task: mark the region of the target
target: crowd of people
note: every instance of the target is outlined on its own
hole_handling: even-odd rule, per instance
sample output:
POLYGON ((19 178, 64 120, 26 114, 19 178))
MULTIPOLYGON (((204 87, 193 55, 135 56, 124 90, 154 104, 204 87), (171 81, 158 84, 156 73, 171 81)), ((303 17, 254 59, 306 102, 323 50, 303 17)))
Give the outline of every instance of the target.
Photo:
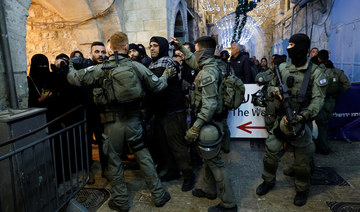
MULTIPOLYGON (((230 133, 226 121, 228 108, 224 107, 223 101, 224 91, 224 79, 230 73, 241 80, 241 84, 256 83, 264 87, 253 96, 253 105, 265 108, 265 126, 270 135, 266 140, 266 153, 264 157, 263 183, 256 188, 257 195, 265 195, 276 184, 276 171, 281 157, 286 150, 286 143, 294 147, 295 160, 289 175, 294 175, 296 192, 294 204, 300 206, 305 205, 310 186, 311 164, 315 150, 320 153, 327 154, 331 151, 328 145, 327 128, 338 95, 347 90, 350 84, 343 71, 335 68, 329 59, 328 50, 312 51, 309 58, 310 39, 305 34, 294 34, 289 41, 288 54, 291 60, 287 62, 286 55, 272 55, 270 66, 264 56, 259 63, 255 56, 250 58, 244 46, 237 43, 231 44, 231 55, 227 50, 219 51, 215 40, 207 36, 198 38, 194 43, 181 43, 174 37, 170 41, 163 37, 155 36, 149 40, 149 57, 143 44, 129 44, 126 33, 118 32, 112 35, 106 44, 94 41, 91 46, 90 59, 86 59, 80 51, 73 51, 69 57, 65 54, 58 55, 50 71, 48 58, 41 54, 34 55, 31 60, 30 72, 28 77, 29 91, 29 107, 48 107, 48 119, 51 120, 78 104, 84 104, 87 111, 88 138, 99 145, 102 176, 110 181, 112 186, 112 197, 108 204, 110 208, 119 211, 128 211, 130 208, 124 176, 124 166, 122 161, 128 152, 134 154, 138 165, 145 175, 145 181, 153 196, 156 207, 162 207, 172 197, 160 183, 183 178, 181 190, 185 192, 191 190, 194 197, 213 199, 219 197, 221 201, 218 205, 210 207, 208 211, 237 211, 236 201, 221 156, 221 151, 226 154, 230 152, 230 133), (319 128, 319 136, 314 144, 312 137, 312 120, 315 120, 319 128), (293 120, 286 113, 284 102, 290 102, 291 110, 294 115, 293 120), (205 168, 204 175, 197 177, 194 170, 196 166, 205 168), (281 80, 289 91, 285 94, 279 85, 281 80)), ((63 128, 77 119, 64 120, 54 131, 63 128)), ((93 175, 90 171, 88 184, 95 183, 93 175)))

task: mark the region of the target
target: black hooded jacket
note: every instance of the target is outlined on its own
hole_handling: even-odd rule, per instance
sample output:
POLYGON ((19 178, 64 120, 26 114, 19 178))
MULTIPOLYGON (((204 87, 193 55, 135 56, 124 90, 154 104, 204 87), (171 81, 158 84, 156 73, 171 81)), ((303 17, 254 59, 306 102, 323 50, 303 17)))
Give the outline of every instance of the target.
MULTIPOLYGON (((185 94, 182 88, 182 79, 180 73, 178 75, 168 80, 168 87, 163 91, 157 94, 152 94, 148 95, 147 100, 147 104, 150 110, 154 115, 159 116, 163 116, 170 113, 181 111, 185 110, 185 94)), ((159 44, 160 48, 158 57, 153 58, 149 68, 153 73, 159 77, 163 74, 164 70, 168 67, 173 67, 179 66, 168 56, 169 46, 167 39, 160 37, 152 37, 150 42, 155 42, 159 44)))

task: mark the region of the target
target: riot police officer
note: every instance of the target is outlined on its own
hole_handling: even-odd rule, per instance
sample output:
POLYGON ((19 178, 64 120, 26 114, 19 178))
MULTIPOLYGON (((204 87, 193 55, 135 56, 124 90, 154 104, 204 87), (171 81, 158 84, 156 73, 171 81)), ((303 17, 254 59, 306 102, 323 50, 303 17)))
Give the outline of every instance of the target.
POLYGON ((217 187, 219 192, 219 196, 221 200, 220 204, 210 207, 208 211, 237 211, 237 207, 231 186, 225 170, 224 164, 221 158, 220 148, 223 131, 222 117, 218 119, 215 117, 223 112, 222 85, 218 82, 221 78, 221 72, 217 69, 217 64, 214 58, 214 53, 216 45, 216 41, 212 38, 207 36, 199 37, 195 42, 195 53, 193 54, 186 49, 173 37, 171 42, 176 48, 181 50, 184 54, 186 63, 199 72, 195 79, 195 88, 191 96, 191 102, 195 107, 196 119, 191 128, 187 130, 185 139, 190 142, 198 141, 198 146, 200 150, 204 150, 201 155, 204 159, 205 167, 205 175, 200 177, 200 183, 197 185, 205 185, 201 188, 197 188, 192 191, 192 194, 197 197, 203 197, 214 200, 217 196, 217 187), (209 136, 202 136, 204 134, 209 136))
POLYGON ((155 206, 160 207, 170 200, 170 194, 163 188, 157 174, 151 157, 142 140, 142 128, 140 119, 141 115, 140 107, 141 99, 144 91, 142 85, 153 92, 158 92, 166 88, 168 78, 177 74, 172 68, 165 70, 163 75, 159 78, 141 64, 133 61, 128 56, 128 38, 126 34, 122 32, 117 32, 112 35, 110 39, 110 47, 116 54, 112 54, 109 59, 105 63, 83 69, 77 71, 70 65, 70 72, 67 76, 69 81, 74 85, 80 86, 92 84, 101 85, 93 91, 97 104, 102 104, 105 108, 101 115, 102 121, 104 124, 104 153, 108 156, 109 162, 109 174, 112 186, 112 198, 109 202, 109 207, 114 210, 123 211, 129 211, 128 195, 124 175, 124 169, 120 157, 126 142, 133 152, 139 165, 145 176, 145 181, 151 192, 155 201, 155 206), (125 76, 127 81, 122 81, 123 84, 115 82, 121 80, 125 76), (127 95, 121 95, 123 91, 127 91, 127 95), (116 74, 122 75, 118 79, 116 74), (118 69, 122 70, 115 74, 118 69))
POLYGON ((329 58, 329 52, 326 50, 322 50, 318 52, 318 59, 320 66, 324 70, 324 74, 328 77, 328 84, 326 90, 326 95, 323 108, 321 109, 319 113, 315 119, 315 121, 318 127, 318 137, 315 143, 316 145, 316 152, 327 155, 331 151, 329 147, 328 136, 328 124, 332 117, 332 115, 338 96, 343 93, 351 87, 349 80, 342 70, 335 67, 329 58))
MULTIPOLYGON (((295 158, 293 167, 295 176, 295 183, 296 195, 294 199, 294 204, 298 206, 302 206, 306 203, 310 186, 310 162, 315 150, 315 146, 312 140, 312 135, 310 127, 311 121, 317 114, 323 105, 325 95, 324 90, 327 84, 327 79, 323 76, 319 67, 312 63, 307 59, 307 55, 310 45, 310 40, 306 34, 295 34, 290 38, 287 50, 292 62, 282 63, 279 67, 282 81, 288 89, 290 94, 289 101, 291 113, 290 112, 289 117, 292 113, 294 118, 290 121, 284 113, 279 114, 276 118, 274 126, 270 131, 269 136, 266 140, 266 153, 263 160, 264 166, 264 170, 262 176, 264 182, 257 187, 256 192, 259 195, 264 195, 270 191, 276 182, 276 172, 280 160, 286 150, 285 143, 294 147, 295 158)), ((283 99, 280 89, 274 84, 269 88, 275 98, 283 99)), ((283 105, 280 111, 285 111, 285 105, 283 105)))

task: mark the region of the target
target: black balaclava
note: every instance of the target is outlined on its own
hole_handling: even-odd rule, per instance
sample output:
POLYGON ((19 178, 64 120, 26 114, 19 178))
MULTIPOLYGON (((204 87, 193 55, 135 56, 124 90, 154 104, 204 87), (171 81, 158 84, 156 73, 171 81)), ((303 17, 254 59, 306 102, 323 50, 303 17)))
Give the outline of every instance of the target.
POLYGON ((310 47, 310 41, 309 37, 306 34, 300 33, 296 34, 295 34, 290 38, 289 43, 294 43, 295 45, 294 47, 290 48, 287 49, 288 54, 291 59, 292 64, 293 64, 297 67, 303 66, 307 61, 307 57, 308 51, 310 47))
POLYGON ((29 75, 37 85, 38 86, 44 86, 41 84, 44 84, 48 79, 50 71, 49 67, 49 63, 48 59, 45 55, 41 54, 36 54, 31 58, 31 62, 29 75), (43 67, 38 67, 40 66, 45 66, 43 67))
POLYGON ((169 48, 169 44, 167 39, 163 37, 162 37, 155 36, 150 39, 150 43, 153 42, 154 42, 158 43, 159 47, 160 47, 158 56, 153 58, 152 59, 153 63, 154 62, 163 57, 168 56, 169 56, 168 54, 169 48))

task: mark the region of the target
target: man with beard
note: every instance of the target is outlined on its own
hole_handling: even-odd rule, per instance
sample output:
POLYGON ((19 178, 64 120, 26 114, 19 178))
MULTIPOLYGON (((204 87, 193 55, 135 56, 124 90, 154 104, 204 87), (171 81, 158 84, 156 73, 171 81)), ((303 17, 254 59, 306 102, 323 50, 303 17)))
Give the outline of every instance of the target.
MULTIPOLYGON (((264 195, 272 189, 276 182, 276 172, 280 161, 286 150, 286 146, 290 145, 294 147, 294 166, 293 164, 296 194, 294 200, 294 204, 298 206, 302 206, 306 204, 307 198, 309 193, 311 169, 310 164, 312 158, 315 150, 315 146, 312 140, 311 125, 311 121, 317 115, 323 104, 324 100, 327 81, 320 68, 316 65, 311 63, 307 57, 310 45, 310 40, 307 35, 299 33, 291 36, 287 49, 291 62, 284 63, 280 64, 279 69, 282 81, 289 90, 290 99, 284 99, 291 105, 290 109, 296 118, 289 120, 285 113, 286 108, 282 104, 273 127, 269 132, 269 135, 266 141, 265 155, 263 159, 264 169, 262 176, 264 182, 257 187, 256 192, 259 195, 264 195)), ((276 77, 267 91, 271 91, 273 97, 283 100, 280 90, 276 83, 277 77, 276 77)))
MULTIPOLYGON (((195 181, 195 175, 190 164, 190 156, 188 152, 186 143, 184 139, 184 135, 186 130, 186 119, 185 94, 182 89, 182 80, 180 70, 178 70, 178 75, 168 80, 168 86, 163 92, 156 95, 151 95, 148 102, 150 111, 149 112, 154 115, 154 124, 159 137, 159 147, 162 151, 163 156, 162 160, 166 161, 167 169, 167 173, 159 178, 164 182, 179 179, 181 170, 184 180, 182 187, 182 191, 189 191, 194 187, 195 181)), ((152 61, 149 68, 156 76, 161 76, 167 67, 175 67, 176 63, 168 56, 169 46, 167 39, 155 36, 150 39, 150 50, 152 61)))
MULTIPOLYGON (((218 64, 214 58, 214 54, 216 46, 216 41, 212 38, 208 36, 199 37, 195 42, 195 50, 194 54, 181 45, 177 39, 173 38, 171 42, 176 48, 181 50, 185 54, 185 59, 189 66, 199 71, 195 79, 195 88, 193 92, 191 101, 195 107, 196 119, 191 128, 186 131, 185 139, 192 143, 197 142, 198 146, 200 142, 200 132, 211 124, 213 126, 222 134, 223 128, 223 123, 221 114, 223 111, 223 102, 221 76, 221 70, 218 69, 218 64)), ((212 155, 204 158, 204 175, 200 177, 198 185, 203 187, 192 190, 192 195, 201 198, 216 199, 218 190, 221 201, 218 205, 209 207, 208 212, 237 212, 237 207, 230 182, 225 170, 224 163, 221 158, 220 148, 208 151, 212 155)), ((204 137, 211 137, 212 135, 205 134, 204 137)), ((222 145, 218 142, 217 146, 222 145)))
POLYGON ((98 105, 103 105, 101 120, 104 124, 104 153, 108 156, 109 162, 109 172, 112 188, 112 197, 109 201, 109 207, 114 210, 121 211, 129 211, 130 207, 129 202, 128 193, 124 176, 124 166, 120 158, 125 146, 128 146, 132 151, 144 175, 146 183, 154 199, 156 207, 161 207, 167 203, 171 197, 169 193, 163 188, 156 172, 153 161, 146 147, 143 142, 143 130, 141 124, 141 108, 142 100, 145 90, 156 93, 166 88, 168 79, 177 73, 171 69, 165 70, 159 78, 152 73, 141 64, 133 61, 128 56, 128 36, 122 32, 116 32, 110 38, 110 49, 113 53, 105 63, 75 71, 70 64, 70 71, 67 76, 69 81, 74 85, 79 86, 94 84, 101 85, 94 90, 94 97, 98 105), (109 76, 113 76, 112 80, 109 76))
MULTIPOLYGON (((88 128, 87 133, 87 137, 92 141, 93 138, 95 138, 94 143, 98 144, 99 148, 99 155, 102 172, 101 176, 109 181, 108 168, 108 162, 106 157, 103 152, 102 142, 103 124, 101 124, 100 115, 101 108, 95 105, 93 98, 93 89, 96 87, 93 85, 87 85, 89 86, 79 87, 81 93, 80 97, 80 101, 85 105, 87 118, 87 126, 88 128)), ((74 65, 74 68, 78 69, 78 70, 102 63, 106 57, 106 51, 105 46, 102 42, 96 41, 91 44, 91 49, 90 53, 91 59, 87 59, 78 57, 73 58, 71 61, 74 65)), ((90 169, 90 172, 88 184, 95 184, 95 179, 92 171, 90 169)), ((90 157, 90 167, 93 164, 92 157, 90 157)), ((89 149, 90 153, 92 152, 92 148, 89 149)), ((91 148, 91 143, 88 144, 91 148)))
POLYGON ((141 63, 140 53, 140 49, 139 49, 138 45, 137 45, 133 43, 132 43, 130 44, 129 45, 129 50, 128 54, 130 58, 134 61, 136 61, 140 63, 141 63))

